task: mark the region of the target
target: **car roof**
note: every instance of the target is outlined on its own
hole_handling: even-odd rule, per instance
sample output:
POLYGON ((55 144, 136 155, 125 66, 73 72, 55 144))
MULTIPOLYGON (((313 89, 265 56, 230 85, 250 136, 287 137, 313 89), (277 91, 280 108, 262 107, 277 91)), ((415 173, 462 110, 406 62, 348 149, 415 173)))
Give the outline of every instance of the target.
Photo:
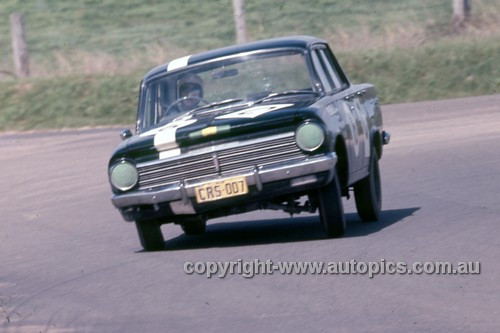
POLYGON ((234 45, 199 53, 176 59, 158 66, 149 71, 144 77, 144 80, 170 70, 170 67, 178 68, 171 65, 181 63, 184 66, 204 62, 209 60, 241 53, 267 49, 282 48, 301 48, 306 49, 313 44, 320 43, 326 43, 324 40, 310 36, 290 36, 288 37, 284 37, 261 40, 247 43, 234 45))

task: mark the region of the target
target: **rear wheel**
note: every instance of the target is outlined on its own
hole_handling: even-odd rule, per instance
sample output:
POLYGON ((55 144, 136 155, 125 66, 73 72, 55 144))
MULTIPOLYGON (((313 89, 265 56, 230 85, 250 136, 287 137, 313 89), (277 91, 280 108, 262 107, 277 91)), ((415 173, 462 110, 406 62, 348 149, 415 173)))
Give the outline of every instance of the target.
POLYGON ((153 251, 162 250, 164 247, 164 239, 161 230, 161 223, 156 220, 137 220, 135 221, 139 237, 141 244, 146 251, 153 251))
POLYGON ((372 151, 369 170, 369 175, 365 178, 357 182, 354 186, 355 201, 358 214, 363 222, 376 221, 380 219, 382 198, 380 174, 377 154, 373 148, 372 151))
POLYGON ((343 235, 345 231, 346 225, 339 182, 337 173, 335 172, 334 176, 331 182, 318 190, 319 207, 320 219, 327 236, 331 238, 335 237, 339 237, 343 235))
POLYGON ((185 234, 190 235, 200 235, 205 233, 206 227, 206 219, 201 218, 197 218, 192 220, 191 220, 181 223, 181 227, 185 234))

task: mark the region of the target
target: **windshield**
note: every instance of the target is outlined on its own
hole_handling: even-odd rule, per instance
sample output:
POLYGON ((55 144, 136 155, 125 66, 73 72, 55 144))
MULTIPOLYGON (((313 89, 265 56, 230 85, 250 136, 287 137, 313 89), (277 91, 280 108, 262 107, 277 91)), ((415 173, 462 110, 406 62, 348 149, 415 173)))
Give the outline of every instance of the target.
POLYGON ((146 129, 161 123, 166 123, 188 112, 205 112, 225 107, 249 104, 267 97, 272 98, 282 93, 309 93, 313 91, 308 69, 304 55, 300 50, 280 50, 239 56, 188 67, 184 70, 178 70, 153 80, 147 83, 141 96, 139 125, 140 129, 146 129))

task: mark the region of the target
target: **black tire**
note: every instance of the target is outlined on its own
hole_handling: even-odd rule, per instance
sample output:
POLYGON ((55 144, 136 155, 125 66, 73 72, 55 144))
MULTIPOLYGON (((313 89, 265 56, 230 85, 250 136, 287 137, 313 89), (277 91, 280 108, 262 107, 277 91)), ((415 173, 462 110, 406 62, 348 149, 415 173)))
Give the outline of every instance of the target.
POLYGON ((357 182, 354 186, 354 193, 356 206, 358 214, 363 222, 378 221, 380 218, 382 202, 382 196, 380 174, 377 154, 373 148, 370 161, 369 175, 365 178, 357 182))
POLYGON ((319 208, 319 213, 321 222, 326 233, 329 238, 341 237, 344 233, 346 228, 346 223, 343 208, 341 193, 338 177, 335 171, 335 174, 331 182, 318 190, 319 208))
POLYGON ((181 227, 185 234, 190 235, 200 235, 205 233, 206 227, 206 222, 208 222, 204 219, 200 218, 201 219, 195 219, 185 222, 181 224, 181 227))
POLYGON ((156 220, 137 220, 135 221, 139 237, 141 244, 146 251, 156 251, 164 249, 164 240, 163 235, 161 229, 161 224, 156 220))

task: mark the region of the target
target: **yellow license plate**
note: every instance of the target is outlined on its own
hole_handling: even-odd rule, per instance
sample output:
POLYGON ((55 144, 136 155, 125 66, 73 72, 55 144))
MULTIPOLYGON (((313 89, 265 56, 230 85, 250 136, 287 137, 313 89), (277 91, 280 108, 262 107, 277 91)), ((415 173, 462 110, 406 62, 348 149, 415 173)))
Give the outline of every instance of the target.
POLYGON ((247 183, 245 177, 237 177, 216 181, 210 182, 194 187, 197 203, 203 203, 246 194, 248 193, 248 188, 247 183))

